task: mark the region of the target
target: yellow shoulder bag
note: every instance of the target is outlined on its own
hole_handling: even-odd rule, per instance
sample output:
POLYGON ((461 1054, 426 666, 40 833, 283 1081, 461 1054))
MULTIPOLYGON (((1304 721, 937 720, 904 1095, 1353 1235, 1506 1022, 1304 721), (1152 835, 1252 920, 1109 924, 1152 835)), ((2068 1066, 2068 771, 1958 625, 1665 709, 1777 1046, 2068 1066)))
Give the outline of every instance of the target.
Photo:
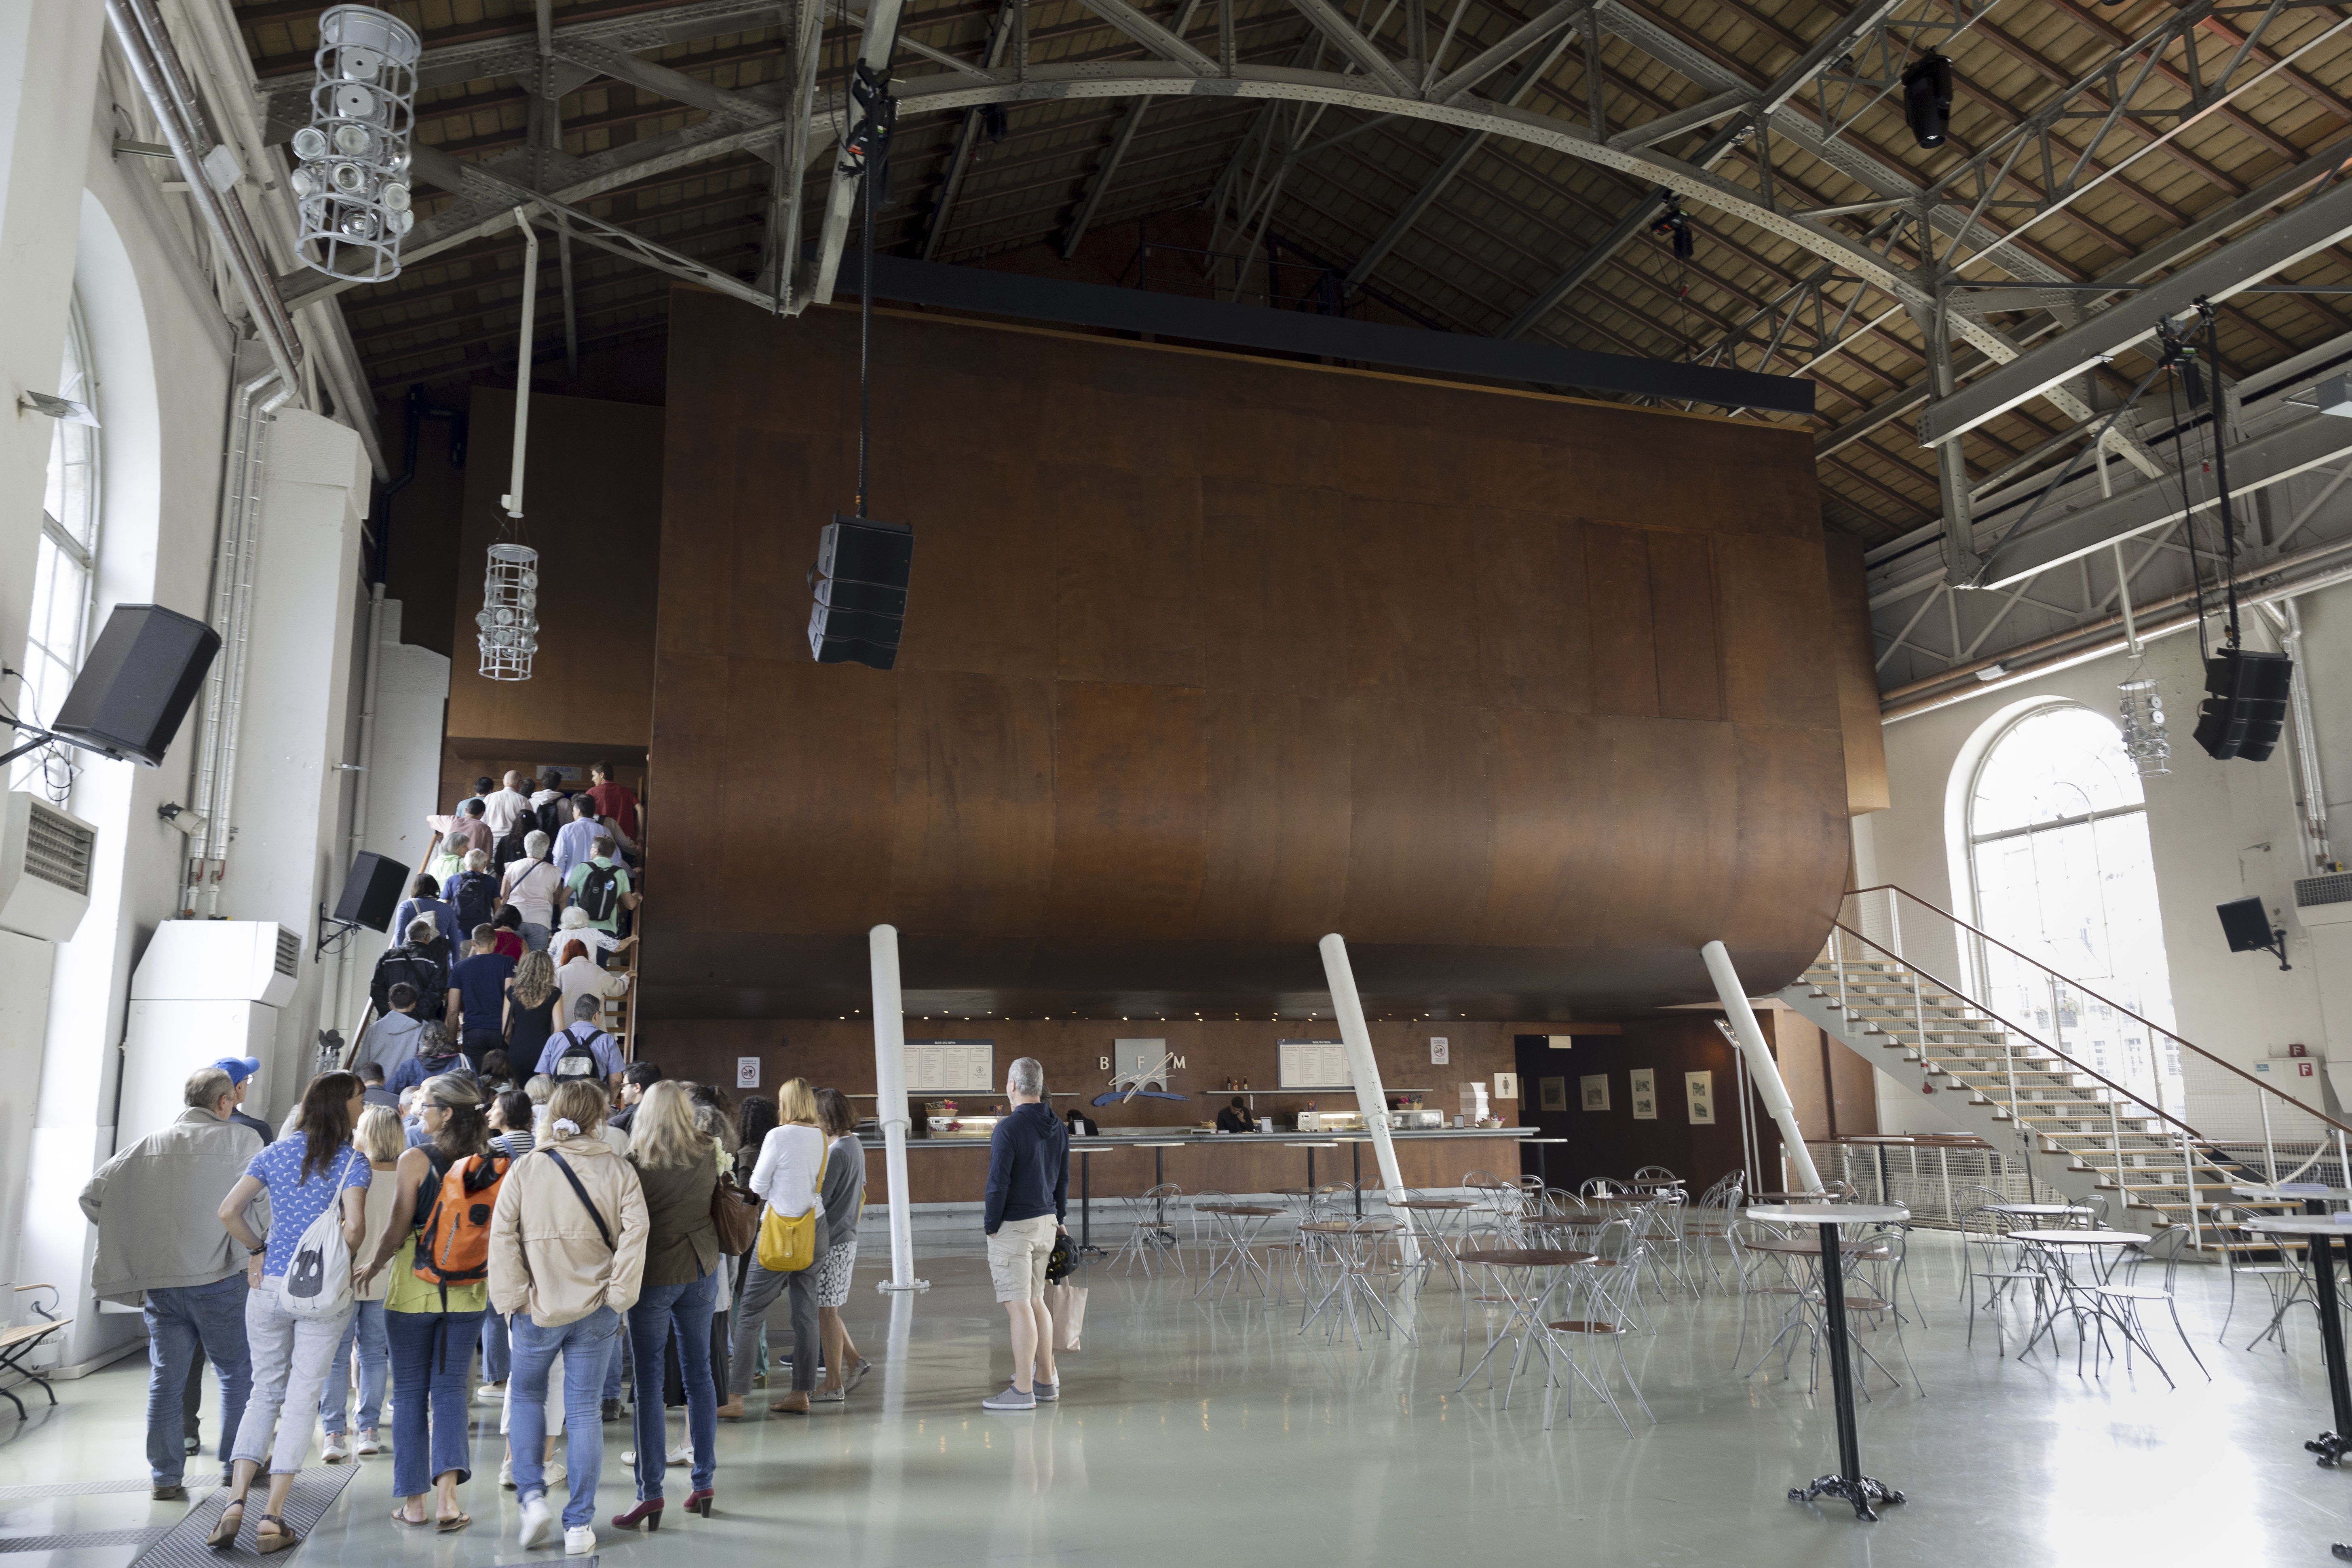
POLYGON ((819 1170, 813 1188, 811 1207, 805 1215, 788 1217, 779 1213, 772 1204, 763 1208, 755 1255, 759 1266, 773 1274, 804 1271, 814 1260, 816 1226, 823 1222, 822 1183, 829 1146, 821 1157, 819 1170))

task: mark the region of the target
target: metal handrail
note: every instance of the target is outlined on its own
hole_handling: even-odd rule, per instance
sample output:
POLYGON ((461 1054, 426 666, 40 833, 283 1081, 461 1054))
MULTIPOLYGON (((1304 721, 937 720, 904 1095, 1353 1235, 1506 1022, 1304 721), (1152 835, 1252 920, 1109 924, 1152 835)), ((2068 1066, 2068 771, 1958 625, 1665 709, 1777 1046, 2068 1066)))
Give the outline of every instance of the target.
MULTIPOLYGON (((1925 899, 1894 884, 1884 884, 1848 892, 1845 897, 1858 897, 1874 892, 1891 892, 1906 898, 2057 980, 2169 1039, 2182 1048, 2246 1081, 2255 1089, 2276 1097, 2344 1133, 2352 1136, 2352 1125, 2339 1121, 2232 1064, 2045 964, 1925 899)), ((1955 987, 1948 987, 1957 995, 1964 994, 1955 987)), ((1895 953, 1896 962, 1910 963, 1895 953)))
MULTIPOLYGON (((1837 921, 1833 927, 1937 984, 1993 1022, 2000 1023, 2012 1033, 2032 1042, 2042 1053, 2098 1081, 2150 1115, 2167 1121, 2199 1142, 2212 1147, 2214 1142, 2161 1107, 2150 1107, 2139 1095, 2057 1049, 2044 1044, 2037 1035, 2017 1025, 1913 961, 1896 953, 1837 921)), ((1928 1049, 1923 1029, 1920 1044, 1924 1061, 1928 1049)))

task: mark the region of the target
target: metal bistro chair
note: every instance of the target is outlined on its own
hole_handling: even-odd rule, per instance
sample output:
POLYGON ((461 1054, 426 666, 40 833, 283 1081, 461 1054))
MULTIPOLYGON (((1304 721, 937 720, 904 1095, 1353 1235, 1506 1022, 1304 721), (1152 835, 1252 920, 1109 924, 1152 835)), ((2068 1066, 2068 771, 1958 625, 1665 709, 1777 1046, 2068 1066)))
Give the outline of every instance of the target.
POLYGON ((1589 1245, 1579 1249, 1591 1251, 1596 1261, 1580 1267, 1591 1276, 1591 1288, 1605 1295, 1627 1321, 1637 1321, 1642 1331, 1655 1333, 1640 1297, 1639 1276, 1652 1263, 1650 1247, 1642 1236, 1639 1221, 1632 1217, 1612 1217, 1595 1226, 1589 1245))
POLYGON ((2224 1244, 2231 1286, 2228 1308, 2217 1340, 2226 1341, 2227 1329, 2234 1314, 2236 1288, 2241 1277, 2257 1279, 2265 1286, 2273 1308, 2265 1331, 2248 1343, 2249 1351, 2267 1338, 2275 1340, 2283 1353, 2285 1348, 2281 1329, 2286 1313, 2293 1305, 2308 1299, 2308 1278, 2303 1266, 2290 1257, 2308 1250, 2303 1243, 2287 1237, 2270 1237, 2246 1228, 2247 1211, 2226 1205, 2214 1209, 2213 1226, 2226 1237, 2235 1232, 2237 1242, 2224 1244), (2274 1261, 2242 1263, 2234 1260, 2240 1249, 2271 1251, 2274 1261))
MULTIPOLYGON (((1607 1369, 1596 1352, 1591 1375, 1576 1364, 1573 1347, 1580 1342, 1613 1345, 1621 1378, 1651 1425, 1656 1423, 1624 1356, 1624 1342, 1633 1332, 1637 1306, 1628 1305, 1639 1291, 1632 1269, 1604 1268, 1605 1258, 1571 1269, 1568 1317, 1545 1321, 1539 1344, 1546 1352, 1548 1385, 1550 1378, 1550 1352, 1556 1348, 1570 1363, 1570 1372, 1599 1394, 1630 1437, 1633 1430, 1609 1385, 1607 1369)), ((1603 1231, 1622 1226, 1630 1236, 1630 1221, 1610 1221, 1603 1231)), ((1552 1426, 1552 1401, 1547 1397, 1545 1427, 1552 1426)))
POLYGON ((1684 1214, 1685 1237, 1695 1247, 1710 1280, 1721 1288, 1725 1283, 1716 1262, 1717 1244, 1725 1240, 1730 1225, 1738 1217, 1744 1206, 1744 1174, 1735 1170, 1716 1181, 1684 1214))
MULTIPOLYGON (((1919 1397, 1927 1395, 1908 1352, 1903 1331, 1905 1319, 1898 1303, 1907 1263, 1907 1226, 1891 1224, 1865 1233, 1847 1254, 1843 1267, 1849 1335, 1853 1333, 1857 1314, 1875 1331, 1892 1323, 1899 1352, 1919 1397)), ((1855 1347, 1893 1381, 1900 1383, 1878 1357, 1857 1342, 1855 1347)))
POLYGON ((1982 1287, 1982 1306, 1994 1321, 1998 1354, 2005 1355, 2005 1326, 2002 1311, 2009 1292, 2021 1285, 2030 1288, 2033 1298, 2032 1322, 2041 1321, 2048 1279, 2041 1270, 2028 1267, 2018 1255, 2018 1247, 2007 1239, 2008 1216, 1981 1205, 1966 1210, 1959 1215, 1963 1244, 1962 1290, 1969 1305, 1969 1344, 1972 1345, 1974 1320, 1979 1306, 1979 1286, 1982 1287))
POLYGON ((1735 1371, 1743 1354, 1750 1300, 1761 1304, 1777 1300, 1782 1306, 1784 1330, 1790 1315, 1800 1309, 1804 1291, 1784 1255, 1757 1250, 1750 1244, 1759 1239, 1786 1240, 1790 1228, 1769 1222, 1739 1217, 1727 1226, 1726 1238, 1731 1255, 1740 1302, 1738 1334, 1732 1365, 1735 1371))
POLYGON ((1466 1194, 1480 1205, 1465 1216, 1461 1234, 1465 1243, 1474 1243, 1483 1237, 1486 1243, 1499 1247, 1518 1245, 1517 1219, 1521 1212, 1520 1190, 1516 1183, 1507 1182, 1491 1172, 1482 1170, 1466 1173, 1462 1184, 1466 1194))
POLYGON ((2158 1233, 2143 1253, 2127 1263, 2126 1283, 2105 1283, 2096 1286, 2094 1292, 2121 1325, 2126 1342, 2126 1352, 2136 1343, 2171 1382, 2155 1355, 2139 1309, 2143 1303, 2160 1300, 2166 1305, 2176 1330, 2201 1371, 2211 1381, 2178 1317, 2174 1286, 2181 1257, 2190 1237, 2190 1226, 2175 1224, 2158 1233), (2138 1269, 2151 1263, 2161 1264, 2164 1282, 2160 1285, 2137 1283, 2138 1269))
POLYGON ((1168 1205, 1182 1200, 1183 1191, 1177 1184, 1164 1182, 1124 1200, 1130 1206, 1130 1232, 1118 1252, 1110 1258, 1106 1267, 1115 1267, 1124 1258, 1130 1276, 1137 1262, 1142 1262, 1148 1278, 1154 1276, 1154 1261, 1163 1256, 1173 1259, 1180 1274, 1189 1274, 1173 1223, 1168 1216, 1168 1205))
POLYGON ((1631 1191, 1631 1184, 1616 1178, 1598 1176, 1588 1179, 1580 1185, 1578 1192, 1580 1196, 1588 1200, 1596 1197, 1623 1195, 1631 1191))

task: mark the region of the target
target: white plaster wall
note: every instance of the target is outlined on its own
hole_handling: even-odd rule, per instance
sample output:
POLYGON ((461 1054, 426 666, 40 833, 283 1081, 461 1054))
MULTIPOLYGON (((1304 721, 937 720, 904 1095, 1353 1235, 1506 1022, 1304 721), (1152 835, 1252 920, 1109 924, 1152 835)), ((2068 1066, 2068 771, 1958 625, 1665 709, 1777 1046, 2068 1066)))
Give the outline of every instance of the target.
MULTIPOLYGON (((2315 948, 2295 916, 2293 883, 2308 873, 2298 849, 2295 768, 2285 742, 2266 763, 2213 762, 2189 738, 2203 686, 2197 638, 2182 634, 2150 644, 2144 672, 2159 679, 2173 736, 2170 774, 2147 780, 2148 820, 2179 1034, 2223 1059, 2251 1072, 2294 1042, 2352 1056, 2352 1039, 2328 1042, 2321 1019, 2315 948), (2262 954, 2232 954, 2222 939, 2214 906, 2246 896, 2260 897, 2287 934, 2290 973, 2262 954)), ((2063 697, 2113 714, 2128 662, 2119 654, 1889 725, 1885 734, 1893 807, 1858 821, 1857 867, 1966 917, 1969 898, 1955 850, 1961 829, 1958 795, 1991 726, 2034 702, 2063 697)), ((2311 683, 2328 795, 2343 809, 2352 797, 2352 586, 2338 586, 2301 601, 2305 635, 2299 676, 2311 683)), ((1931 971, 1962 980, 1948 928, 1905 910, 1904 949, 1931 971)), ((1941 1130, 1927 1097, 1881 1092, 1882 1126, 1888 1131, 1941 1130)), ((2336 1110, 2324 1071, 2305 1080, 2273 1068, 2264 1076, 2323 1110, 2336 1110)), ((2273 648, 2273 628, 2246 616, 2248 645, 2273 648)), ((2188 1085, 2193 1099, 2227 1084, 2221 1073, 2188 1085)))

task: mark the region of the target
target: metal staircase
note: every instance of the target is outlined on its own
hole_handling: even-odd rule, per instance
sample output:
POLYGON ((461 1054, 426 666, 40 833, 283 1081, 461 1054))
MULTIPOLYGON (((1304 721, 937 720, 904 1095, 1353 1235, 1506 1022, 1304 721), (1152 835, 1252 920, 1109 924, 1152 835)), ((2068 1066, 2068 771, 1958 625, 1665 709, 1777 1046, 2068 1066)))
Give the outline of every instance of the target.
POLYGON ((2036 1182, 2074 1198, 2105 1194, 2117 1229, 2189 1225, 2195 1247, 2232 1251, 2253 1245, 2236 1230, 2216 1231, 2214 1210, 2290 1207, 2239 1198, 2233 1185, 2301 1179, 2344 1184, 2347 1127, 1897 888, 1879 888, 1851 895, 1821 956, 1779 996, 1826 1033, 1908 1087, 1929 1081, 1941 1092, 1937 1108, 2000 1149, 2015 1150, 2036 1182), (2070 1011, 2079 1030, 2092 1005, 2133 1020, 2179 1047, 2183 1076, 2170 1082, 2149 1070, 2139 1089, 2116 1083, 2034 1032, 1997 1014, 1925 966, 1915 951, 1931 945, 1976 955, 1980 974, 1986 944, 2046 975, 2051 1005, 2034 1022, 2049 1036, 2063 1037, 2070 1011), (1882 941, 1864 933, 1857 901, 1883 894, 1882 941), (1904 957, 1900 914, 1911 909, 1915 957, 1904 957))

